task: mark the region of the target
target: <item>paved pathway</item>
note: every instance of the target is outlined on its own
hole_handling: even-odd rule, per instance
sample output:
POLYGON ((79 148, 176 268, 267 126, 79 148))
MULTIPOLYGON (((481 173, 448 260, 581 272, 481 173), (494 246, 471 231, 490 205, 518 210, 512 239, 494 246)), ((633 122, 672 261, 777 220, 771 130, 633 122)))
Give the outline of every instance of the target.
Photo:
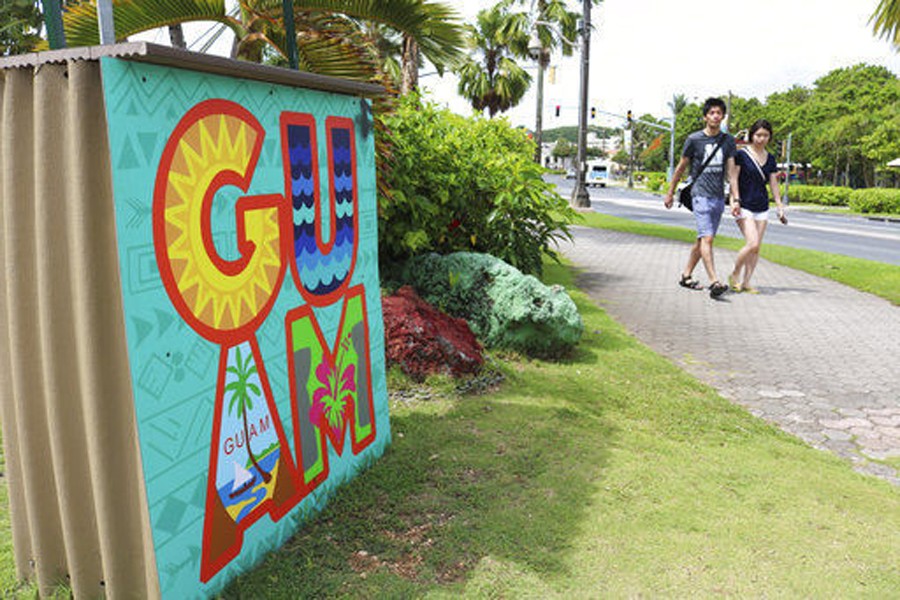
MULTIPOLYGON (((573 227, 574 243, 562 245, 562 252, 582 270, 577 283, 612 316, 647 345, 717 389, 724 396, 818 448, 828 450, 851 461, 857 471, 880 476, 900 486, 900 472, 884 463, 884 459, 900 459, 900 309, 881 299, 825 279, 760 260, 754 280, 760 295, 728 294, 715 301, 705 292, 687 290, 676 285, 690 248, 686 243, 583 227, 573 227)), ((723 278, 730 271, 736 252, 716 248, 718 271, 723 278)), ((706 282, 702 264, 694 274, 706 282)))

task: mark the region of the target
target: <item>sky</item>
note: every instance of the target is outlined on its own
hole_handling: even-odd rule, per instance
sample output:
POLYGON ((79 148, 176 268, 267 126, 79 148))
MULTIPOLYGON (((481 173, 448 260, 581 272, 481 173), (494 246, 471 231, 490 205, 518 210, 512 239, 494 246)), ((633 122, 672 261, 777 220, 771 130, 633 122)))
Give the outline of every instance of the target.
MULTIPOLYGON (((868 22, 878 0, 827 2, 819 0, 607 0, 593 9, 591 19, 593 27, 590 44, 589 106, 620 115, 631 109, 636 116, 649 113, 659 118, 670 115, 668 105, 674 94, 683 94, 690 100, 732 94, 763 99, 771 93, 784 91, 796 84, 811 88, 815 80, 836 68, 864 63, 884 66, 900 76, 900 54, 894 53, 887 42, 875 37, 868 22)), ((555 84, 545 79, 543 128, 577 124, 580 72, 580 56, 564 58, 557 54, 551 61, 558 68, 555 84), (555 105, 561 105, 560 118, 555 116, 555 105)), ((419 84, 456 112, 469 114, 468 104, 457 95, 455 77, 425 76, 419 84)), ((536 94, 533 87, 518 106, 505 113, 514 125, 535 126, 536 94)), ((470 23, 485 3, 461 0, 446 0, 470 23)), ((598 115, 596 125, 620 125, 616 119, 598 115)), ((581 13, 581 2, 569 0, 570 9, 581 13)))
MULTIPOLYGON (((701 102, 710 95, 764 98, 797 85, 811 87, 815 80, 834 69, 862 63, 881 65, 900 76, 900 58, 883 39, 876 39, 868 22, 879 0, 853 0, 838 2, 811 0, 607 0, 593 9, 589 85, 589 105, 610 113, 623 114, 630 109, 637 117, 648 112, 658 118, 669 116, 668 104, 675 94, 684 94, 689 100, 701 102)), ((545 79, 543 128, 577 124, 580 77, 580 56, 569 57, 553 56, 551 64, 557 68, 555 84, 545 79), (555 105, 560 105, 560 117, 555 117, 555 105)), ((457 95, 457 80, 451 73, 439 78, 430 66, 423 69, 420 87, 431 93, 431 98, 462 114, 472 113, 467 101, 457 95)), ((504 113, 514 125, 534 126, 537 107, 534 85, 518 106, 504 113)), ((490 3, 469 0, 439 0, 454 7, 465 21, 473 22, 478 11, 490 3)), ((622 121, 600 114, 590 124, 619 126, 622 121)), ((198 24, 185 32, 189 42, 210 27, 198 24)), ((167 34, 158 31, 140 38, 168 44, 167 34)), ((581 1, 569 0, 570 9, 581 13, 581 1)), ((232 43, 224 38, 217 46, 227 53, 232 43)))

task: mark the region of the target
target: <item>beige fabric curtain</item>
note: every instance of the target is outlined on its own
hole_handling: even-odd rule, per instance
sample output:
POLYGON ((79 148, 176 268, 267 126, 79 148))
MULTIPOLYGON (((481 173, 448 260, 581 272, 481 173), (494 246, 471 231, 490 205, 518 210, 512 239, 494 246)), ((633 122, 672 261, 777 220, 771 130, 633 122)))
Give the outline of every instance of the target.
POLYGON ((71 61, 67 63, 0 70, 0 320, 0 404, 17 570, 21 578, 36 579, 44 596, 60 582, 69 585, 76 598, 138 598, 159 596, 140 461, 128 363, 117 253, 108 143, 99 62, 71 61))

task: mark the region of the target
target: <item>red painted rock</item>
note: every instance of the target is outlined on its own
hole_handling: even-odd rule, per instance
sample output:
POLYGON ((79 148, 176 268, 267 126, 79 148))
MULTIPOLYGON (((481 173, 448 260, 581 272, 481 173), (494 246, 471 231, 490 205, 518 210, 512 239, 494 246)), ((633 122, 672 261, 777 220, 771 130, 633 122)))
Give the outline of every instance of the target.
POLYGON ((420 298, 411 286, 403 286, 395 294, 382 298, 386 344, 387 362, 399 364, 402 370, 411 377, 420 381, 430 374, 450 374, 456 377, 477 372, 483 363, 482 348, 465 320, 448 316, 420 298))

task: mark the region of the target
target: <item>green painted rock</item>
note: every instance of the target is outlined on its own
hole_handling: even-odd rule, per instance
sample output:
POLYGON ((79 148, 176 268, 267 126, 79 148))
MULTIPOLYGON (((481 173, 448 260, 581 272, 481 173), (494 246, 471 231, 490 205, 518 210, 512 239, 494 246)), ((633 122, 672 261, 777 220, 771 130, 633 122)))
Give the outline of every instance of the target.
POLYGON ((414 286, 422 298, 449 314, 466 319, 472 329, 487 347, 509 348, 534 356, 557 356, 565 353, 577 344, 583 331, 583 323, 574 303, 561 286, 546 286, 533 276, 525 275, 510 265, 490 255, 460 252, 447 255, 428 254, 416 257, 407 262, 402 277, 405 282, 414 286))

